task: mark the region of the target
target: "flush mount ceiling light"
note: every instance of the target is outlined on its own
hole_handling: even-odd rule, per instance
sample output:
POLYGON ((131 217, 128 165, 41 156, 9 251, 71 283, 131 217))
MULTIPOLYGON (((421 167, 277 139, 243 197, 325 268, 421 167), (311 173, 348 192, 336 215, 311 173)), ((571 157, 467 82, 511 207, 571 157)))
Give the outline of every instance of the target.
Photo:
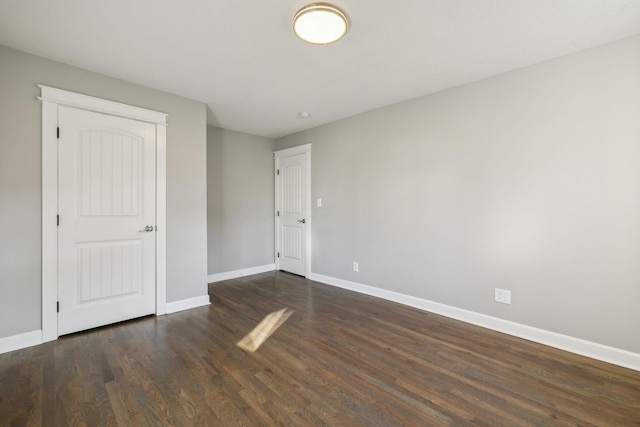
POLYGON ((294 17, 293 28, 297 36, 308 43, 323 45, 333 43, 341 39, 346 33, 348 29, 348 20, 346 14, 337 7, 327 3, 314 3, 306 6, 299 10, 294 17))

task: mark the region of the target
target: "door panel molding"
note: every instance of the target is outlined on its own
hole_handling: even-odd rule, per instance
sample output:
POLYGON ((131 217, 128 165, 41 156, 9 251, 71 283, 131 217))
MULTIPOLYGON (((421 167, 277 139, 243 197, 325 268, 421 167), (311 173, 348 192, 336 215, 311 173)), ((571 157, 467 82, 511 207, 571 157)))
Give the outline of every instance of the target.
POLYGON ((57 225, 58 203, 58 123, 59 107, 64 106, 77 108, 150 123, 156 126, 156 315, 166 314, 166 138, 167 114, 42 85, 38 85, 41 90, 41 96, 37 98, 42 101, 42 342, 58 339, 57 303, 58 299, 58 234, 57 225))
POLYGON ((302 202, 304 205, 306 213, 306 222, 303 226, 305 231, 305 244, 303 250, 305 251, 304 276, 308 279, 311 273, 311 170, 311 152, 312 144, 309 143, 274 152, 274 176, 275 198, 274 204, 275 232, 274 240, 275 246, 274 257, 276 270, 280 270, 280 259, 277 254, 282 253, 283 249, 283 244, 280 231, 281 223, 278 213, 279 202, 281 198, 279 176, 277 172, 280 167, 280 159, 301 155, 305 155, 305 183, 306 197, 302 202))

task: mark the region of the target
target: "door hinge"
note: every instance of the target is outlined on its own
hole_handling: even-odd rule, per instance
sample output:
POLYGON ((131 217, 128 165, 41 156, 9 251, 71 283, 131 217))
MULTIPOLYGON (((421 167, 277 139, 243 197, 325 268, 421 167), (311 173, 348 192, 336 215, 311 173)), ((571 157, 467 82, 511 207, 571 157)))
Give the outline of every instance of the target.
POLYGON ((281 253, 277 252, 277 257, 280 258, 280 254, 281 253))
POLYGON ((55 215, 57 216, 57 226, 61 225, 60 224, 60 220, 59 215, 55 215))
POLYGON ((56 312, 59 313, 60 305, 59 300, 56 304, 56 312))
POLYGON ((278 210, 277 212, 277 216, 280 216, 280 212, 278 210))
POLYGON ((61 138, 60 137, 60 129, 61 128, 57 127, 56 136, 57 134, 57 139, 61 138))
POLYGON ((281 170, 277 169, 277 175, 280 175, 280 171, 281 170))

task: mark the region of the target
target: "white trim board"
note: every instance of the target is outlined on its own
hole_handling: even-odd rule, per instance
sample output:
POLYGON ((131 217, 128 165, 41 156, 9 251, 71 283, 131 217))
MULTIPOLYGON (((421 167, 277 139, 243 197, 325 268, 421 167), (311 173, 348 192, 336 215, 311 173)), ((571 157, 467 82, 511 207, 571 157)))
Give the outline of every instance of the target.
POLYGON ((525 325, 467 310, 399 293, 358 283, 319 274, 311 272, 310 279, 315 281, 402 304, 479 326, 584 356, 638 371, 640 371, 640 354, 569 336, 525 325))
POLYGON ((37 98, 42 101, 86 110, 90 111, 103 113, 161 125, 167 125, 167 118, 168 114, 103 99, 38 84, 37 86, 41 89, 41 96, 37 98))
MULTIPOLYGON (((36 330, 33 331, 0 338, 0 354, 22 349, 43 344, 43 330, 36 330)), ((204 295, 202 296, 166 303, 165 308, 165 313, 161 314, 169 314, 203 306, 210 305, 209 295, 204 295)))
POLYGON ((156 315, 166 314, 166 138, 167 114, 42 85, 37 85, 41 90, 41 96, 37 98, 42 101, 42 330, 41 342, 56 340, 58 336, 58 318, 56 308, 58 289, 58 261, 57 257, 58 243, 56 217, 58 213, 58 158, 56 130, 58 126, 58 111, 60 106, 67 106, 156 124, 156 301, 156 315))
POLYGON ((312 146, 311 142, 306 144, 303 144, 285 149, 274 151, 274 158, 283 157, 296 156, 294 155, 305 154, 311 152, 312 146))
POLYGON ((275 264, 270 264, 248 268, 225 272, 220 273, 212 274, 208 276, 208 283, 213 283, 245 276, 257 274, 276 270, 275 269, 275 264))
POLYGON ((42 330, 37 330, 29 332, 23 333, 2 338, 0 338, 0 354, 22 349, 33 346, 42 344, 43 341, 42 338, 43 337, 42 330))
POLYGON ((164 314, 169 314, 203 306, 210 305, 210 299, 208 294, 200 296, 182 300, 171 302, 166 303, 166 313, 164 314))

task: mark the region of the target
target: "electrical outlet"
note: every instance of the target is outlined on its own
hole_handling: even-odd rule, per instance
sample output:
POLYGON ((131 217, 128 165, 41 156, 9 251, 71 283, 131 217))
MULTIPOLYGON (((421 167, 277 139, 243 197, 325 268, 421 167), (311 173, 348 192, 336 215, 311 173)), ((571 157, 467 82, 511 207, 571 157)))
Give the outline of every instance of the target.
POLYGON ((494 298, 496 302, 507 304, 511 304, 511 291, 497 288, 495 288, 495 296, 494 298))
POLYGON ((354 272, 358 272, 359 270, 359 263, 357 262, 353 262, 353 270, 354 272))
POLYGON ((317 198, 317 207, 322 207, 322 200, 321 198, 317 198))

